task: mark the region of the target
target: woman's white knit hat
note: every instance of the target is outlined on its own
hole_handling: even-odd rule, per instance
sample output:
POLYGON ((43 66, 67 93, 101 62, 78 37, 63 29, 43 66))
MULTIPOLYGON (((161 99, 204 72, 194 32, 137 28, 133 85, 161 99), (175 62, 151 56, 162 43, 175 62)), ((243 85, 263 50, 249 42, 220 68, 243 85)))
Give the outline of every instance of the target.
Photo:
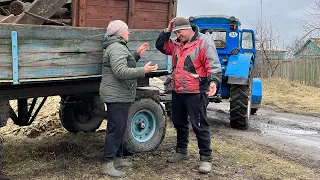
POLYGON ((120 20, 115 20, 110 22, 107 28, 107 34, 110 36, 121 36, 125 33, 124 32, 128 30, 128 25, 124 22, 120 20))

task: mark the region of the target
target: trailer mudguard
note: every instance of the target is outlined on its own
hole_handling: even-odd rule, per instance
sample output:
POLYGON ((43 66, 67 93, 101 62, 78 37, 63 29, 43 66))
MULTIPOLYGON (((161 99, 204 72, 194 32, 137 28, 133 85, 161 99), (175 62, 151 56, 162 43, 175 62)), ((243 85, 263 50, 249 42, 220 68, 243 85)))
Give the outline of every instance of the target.
POLYGON ((240 53, 238 55, 234 55, 230 56, 226 69, 225 76, 228 77, 228 84, 236 84, 243 85, 248 84, 249 71, 250 67, 250 63, 252 56, 253 55, 249 55, 240 53))

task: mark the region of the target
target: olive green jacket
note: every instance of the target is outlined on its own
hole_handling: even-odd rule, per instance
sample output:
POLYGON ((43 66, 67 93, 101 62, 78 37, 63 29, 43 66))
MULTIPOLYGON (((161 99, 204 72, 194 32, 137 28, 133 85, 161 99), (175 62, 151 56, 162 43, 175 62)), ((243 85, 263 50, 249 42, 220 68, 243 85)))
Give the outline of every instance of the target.
POLYGON ((104 51, 103 53, 102 74, 102 78, 99 91, 100 95, 101 101, 105 103, 124 102, 133 102, 136 95, 137 79, 145 77, 145 72, 143 67, 136 67, 136 61, 140 59, 140 56, 136 53, 131 53, 126 45, 127 43, 123 38, 116 36, 112 36, 106 38, 103 44, 104 51))

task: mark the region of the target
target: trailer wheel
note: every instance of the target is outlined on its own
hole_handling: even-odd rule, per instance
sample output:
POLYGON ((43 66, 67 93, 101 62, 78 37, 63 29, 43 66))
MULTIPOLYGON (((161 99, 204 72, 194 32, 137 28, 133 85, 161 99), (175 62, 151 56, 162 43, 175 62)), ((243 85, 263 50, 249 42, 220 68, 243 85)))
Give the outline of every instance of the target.
POLYGON ((250 89, 249 85, 238 85, 232 84, 230 90, 230 125, 232 128, 244 130, 248 129, 249 124, 249 120, 251 112, 251 96, 250 89))
POLYGON ((78 100, 73 102, 67 103, 61 103, 60 106, 60 120, 61 122, 63 127, 68 131, 74 133, 81 131, 84 132, 92 132, 99 128, 103 120, 103 118, 94 116, 93 114, 94 110, 94 102, 91 102, 82 100, 78 100))
POLYGON ((156 149, 162 142, 165 135, 166 127, 166 119, 164 114, 164 110, 162 109, 161 105, 152 99, 148 98, 145 98, 134 102, 131 106, 129 110, 128 118, 127 129, 124 139, 124 147, 127 153, 135 153, 151 151, 156 149))
POLYGON ((7 122, 7 121, 9 118, 9 108, 10 110, 9 100, 0 100, 0 127, 2 127, 6 126, 7 122))

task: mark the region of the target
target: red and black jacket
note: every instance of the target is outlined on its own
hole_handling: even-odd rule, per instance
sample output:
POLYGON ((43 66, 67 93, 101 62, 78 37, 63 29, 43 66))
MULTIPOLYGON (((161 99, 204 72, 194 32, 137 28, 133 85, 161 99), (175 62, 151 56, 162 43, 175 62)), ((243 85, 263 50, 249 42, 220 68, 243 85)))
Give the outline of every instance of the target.
POLYGON ((171 33, 161 32, 156 42, 156 48, 164 54, 172 56, 172 62, 173 68, 172 79, 171 84, 172 90, 178 93, 205 93, 209 91, 209 85, 213 80, 218 87, 221 82, 222 72, 221 67, 215 45, 212 39, 206 35, 199 32, 197 27, 193 26, 192 27, 195 33, 195 34, 190 41, 185 44, 179 41, 179 39, 174 40, 170 39, 171 33))

